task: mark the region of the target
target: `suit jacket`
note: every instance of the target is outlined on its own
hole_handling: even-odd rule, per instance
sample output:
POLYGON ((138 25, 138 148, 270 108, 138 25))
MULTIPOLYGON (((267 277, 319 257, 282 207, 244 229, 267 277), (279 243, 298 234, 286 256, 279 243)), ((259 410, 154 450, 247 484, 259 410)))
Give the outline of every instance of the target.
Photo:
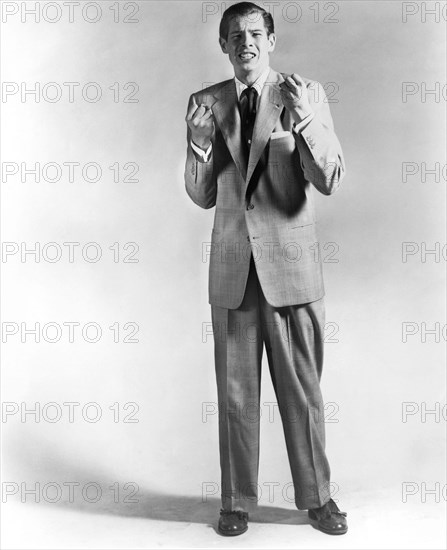
POLYGON ((292 131, 294 121, 282 102, 279 85, 285 77, 271 69, 260 98, 248 161, 245 157, 241 134, 241 121, 234 79, 221 82, 196 93, 190 97, 189 106, 202 103, 211 107, 215 122, 215 132, 212 138, 212 155, 208 162, 204 162, 190 147, 191 134, 189 128, 185 177, 186 192, 198 206, 206 209, 216 206, 211 242, 206 249, 209 255, 209 303, 229 309, 239 308, 243 298, 252 254, 254 259, 259 280, 267 302, 276 307, 313 302, 325 296, 312 193, 313 187, 327 196, 337 189, 345 173, 344 160, 340 144, 335 134, 328 103, 322 86, 317 82, 304 79, 309 91, 309 99, 316 116, 299 135, 292 131))

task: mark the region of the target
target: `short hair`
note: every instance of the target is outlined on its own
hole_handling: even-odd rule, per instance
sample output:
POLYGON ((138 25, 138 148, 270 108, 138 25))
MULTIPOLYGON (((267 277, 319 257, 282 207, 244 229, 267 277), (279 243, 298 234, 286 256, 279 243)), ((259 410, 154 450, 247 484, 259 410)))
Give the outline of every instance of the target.
POLYGON ((274 22, 271 14, 261 7, 251 2, 242 2, 235 4, 226 9, 222 16, 219 28, 219 36, 227 41, 230 23, 233 18, 242 17, 246 17, 257 12, 262 15, 267 33, 268 36, 274 32, 274 22))

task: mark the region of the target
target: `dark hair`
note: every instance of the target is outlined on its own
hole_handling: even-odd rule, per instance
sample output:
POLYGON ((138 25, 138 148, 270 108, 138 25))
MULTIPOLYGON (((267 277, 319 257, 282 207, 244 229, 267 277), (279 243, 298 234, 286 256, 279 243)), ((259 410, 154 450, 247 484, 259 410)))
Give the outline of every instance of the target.
POLYGON ((262 15, 267 33, 268 36, 274 32, 274 23, 272 15, 261 7, 251 2, 242 2, 235 4, 226 9, 222 16, 219 28, 219 36, 227 41, 230 22, 233 18, 240 17, 246 17, 254 13, 258 13, 262 15))

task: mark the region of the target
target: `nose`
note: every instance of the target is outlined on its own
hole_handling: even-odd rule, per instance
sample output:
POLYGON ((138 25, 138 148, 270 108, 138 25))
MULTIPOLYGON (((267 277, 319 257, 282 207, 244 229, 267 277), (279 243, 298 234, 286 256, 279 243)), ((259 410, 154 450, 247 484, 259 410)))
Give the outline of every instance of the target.
POLYGON ((246 31, 242 33, 242 35, 241 39, 242 45, 246 47, 252 45, 252 34, 247 31, 246 31))

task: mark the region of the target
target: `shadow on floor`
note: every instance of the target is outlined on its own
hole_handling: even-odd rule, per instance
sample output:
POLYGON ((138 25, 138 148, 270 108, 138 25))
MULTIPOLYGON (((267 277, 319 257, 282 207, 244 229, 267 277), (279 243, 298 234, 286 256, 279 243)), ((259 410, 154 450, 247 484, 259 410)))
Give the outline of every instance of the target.
MULTIPOLYGON (((133 499, 138 502, 125 502, 123 497, 120 502, 115 502, 115 497, 113 491, 103 493, 100 500, 94 504, 82 499, 65 500, 52 504, 55 506, 73 509, 84 513, 103 514, 166 521, 206 524, 210 527, 216 527, 219 515, 220 505, 220 499, 209 497, 205 503, 200 496, 188 496, 169 494, 140 489, 133 499)), ((256 510, 250 513, 250 522, 257 523, 271 523, 297 525, 308 524, 307 512, 271 506, 261 505, 256 510)), ((102 488, 107 488, 107 484, 100 484, 102 488)))
MULTIPOLYGON (((32 436, 17 442, 17 452, 13 458, 20 471, 27 471, 28 475, 20 476, 22 482, 32 486, 38 481, 42 494, 47 491, 46 496, 41 496, 40 506, 48 506, 86 513, 157 520, 205 524, 215 529, 219 518, 220 499, 215 497, 189 496, 174 494, 166 494, 143 487, 138 487, 137 483, 122 482, 91 464, 88 468, 83 464, 60 454, 56 448, 48 448, 39 440, 33 441, 32 436), (56 485, 60 490, 60 498, 54 498, 57 490, 56 485), (75 483, 70 494, 68 483, 75 483), (47 489, 43 489, 47 483, 54 484, 47 489), (97 502, 92 502, 98 494, 97 502)), ((250 522, 259 523, 271 523, 297 525, 308 524, 307 512, 261 504, 256 510, 250 513, 250 522)), ((31 497, 27 502, 33 502, 31 497)))

